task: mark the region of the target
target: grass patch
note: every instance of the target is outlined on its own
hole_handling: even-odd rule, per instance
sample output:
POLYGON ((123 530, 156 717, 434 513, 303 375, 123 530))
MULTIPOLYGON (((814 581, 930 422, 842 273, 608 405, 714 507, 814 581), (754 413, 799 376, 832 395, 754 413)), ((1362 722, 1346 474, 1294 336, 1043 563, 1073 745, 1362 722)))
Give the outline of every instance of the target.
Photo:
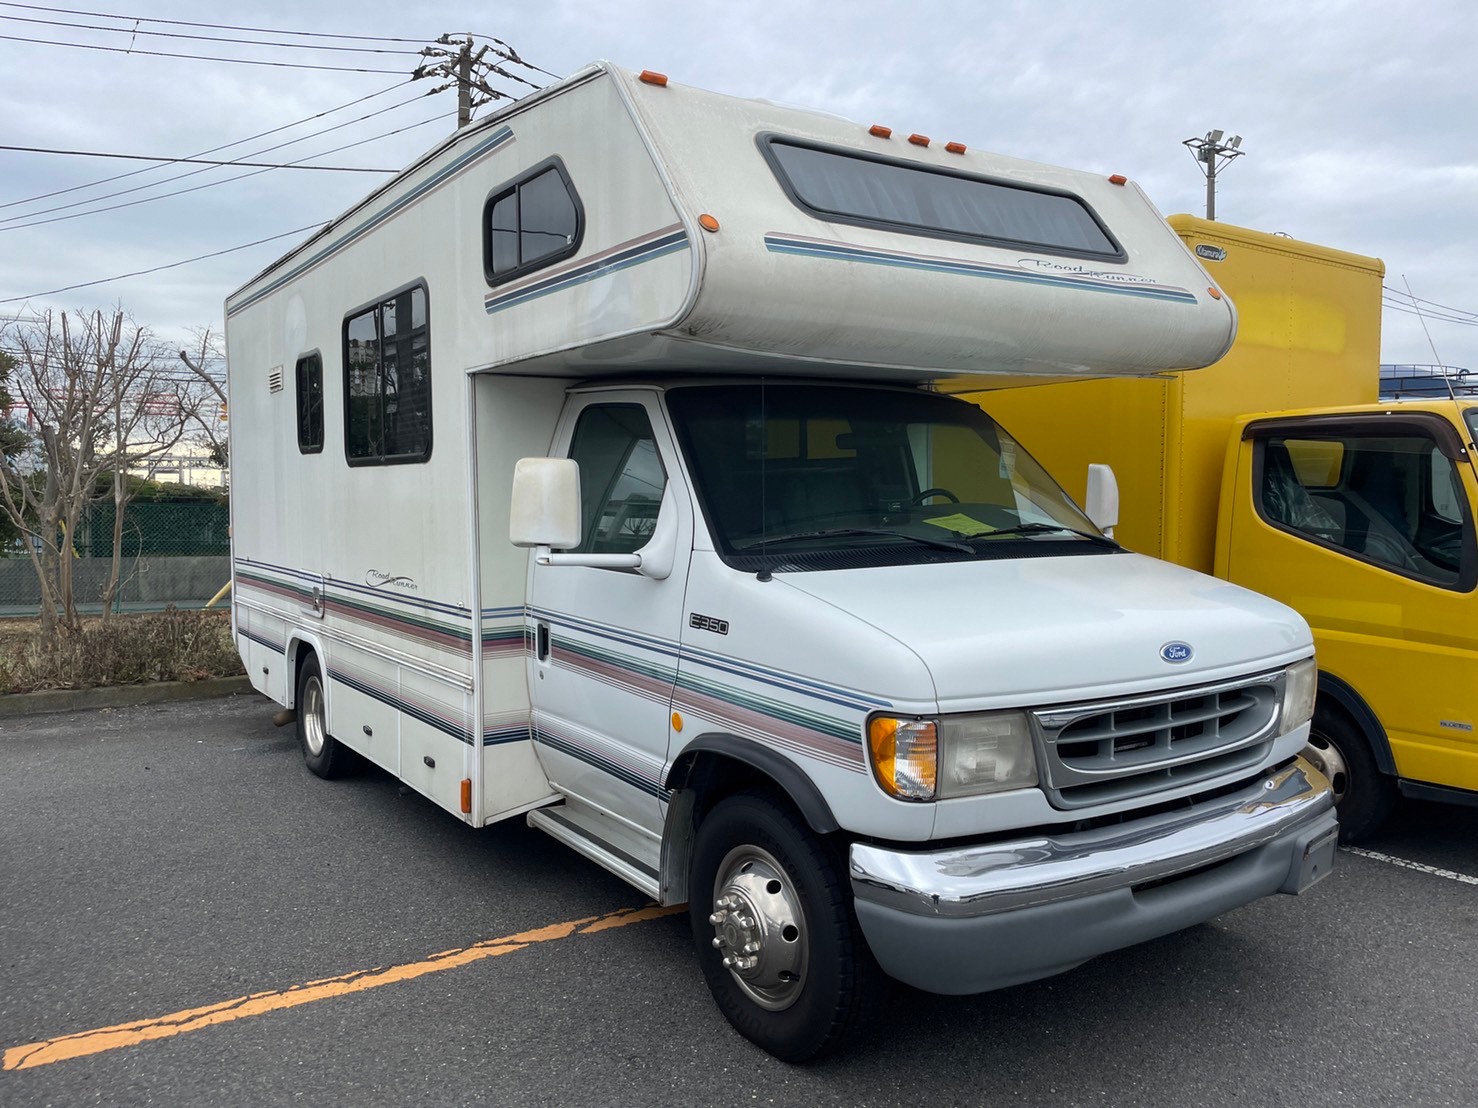
POLYGON ((170 609, 160 613, 132 613, 113 616, 106 624, 96 619, 85 621, 76 632, 61 631, 54 650, 42 651, 39 640, 38 620, 0 620, 0 693, 17 693, 51 689, 78 689, 169 681, 190 681, 244 674, 243 666, 230 633, 229 612, 170 609))

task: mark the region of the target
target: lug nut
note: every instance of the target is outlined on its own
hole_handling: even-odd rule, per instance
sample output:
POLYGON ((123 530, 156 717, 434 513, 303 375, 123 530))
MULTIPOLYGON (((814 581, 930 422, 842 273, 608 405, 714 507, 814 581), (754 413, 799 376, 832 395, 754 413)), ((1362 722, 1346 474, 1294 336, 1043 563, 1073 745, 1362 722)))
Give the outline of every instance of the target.
POLYGON ((723 958, 721 963, 724 968, 733 968, 736 960, 733 956, 727 956, 723 958))
POLYGON ((757 954, 760 949, 760 945, 756 942, 751 941, 745 944, 742 951, 745 955, 757 954))
POLYGON ((721 910, 713 913, 709 916, 708 922, 712 925, 720 924, 727 916, 727 910, 721 910))
POLYGON ((712 941, 712 946, 716 949, 722 949, 724 945, 724 940, 719 937, 715 937, 712 941))

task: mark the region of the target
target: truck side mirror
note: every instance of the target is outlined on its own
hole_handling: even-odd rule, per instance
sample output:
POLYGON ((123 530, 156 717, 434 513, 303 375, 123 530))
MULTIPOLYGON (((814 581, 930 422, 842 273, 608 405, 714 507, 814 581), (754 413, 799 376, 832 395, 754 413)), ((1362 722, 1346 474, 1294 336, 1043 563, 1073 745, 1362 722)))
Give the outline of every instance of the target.
POLYGON ((1113 530, 1119 520, 1119 492, 1115 475, 1110 465, 1094 463, 1088 466, 1087 488, 1085 511, 1091 522, 1108 537, 1112 537, 1113 530))
POLYGON ((522 458, 515 464, 510 513, 509 538, 514 546, 568 549, 580 545, 581 535, 579 465, 573 459, 545 458, 522 458))

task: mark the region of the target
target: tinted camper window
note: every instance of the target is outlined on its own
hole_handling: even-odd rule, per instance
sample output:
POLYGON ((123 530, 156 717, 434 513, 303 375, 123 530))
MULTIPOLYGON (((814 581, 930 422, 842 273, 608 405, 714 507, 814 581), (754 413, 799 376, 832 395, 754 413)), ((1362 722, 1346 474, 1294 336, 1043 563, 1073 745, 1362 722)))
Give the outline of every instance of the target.
POLYGON ((517 180, 499 188, 489 197, 484 210, 483 231, 485 276, 490 284, 499 284, 572 255, 578 247, 583 229, 583 210, 561 162, 556 158, 544 163, 517 180))
POLYGON ((345 419, 346 456, 351 465, 388 464, 425 461, 431 453, 432 433, 427 292, 424 286, 414 286, 347 318, 344 329, 345 419))
POLYGON ((774 171, 796 204, 831 221, 881 227, 919 235, 1024 247, 1045 252, 1122 261, 1124 252, 1081 199, 1068 194, 956 174, 916 164, 805 145, 770 137, 762 143, 774 171))
POLYGON ((322 358, 315 352, 298 359, 296 365, 296 398, 298 443, 300 452, 305 454, 322 452, 324 440, 322 358))

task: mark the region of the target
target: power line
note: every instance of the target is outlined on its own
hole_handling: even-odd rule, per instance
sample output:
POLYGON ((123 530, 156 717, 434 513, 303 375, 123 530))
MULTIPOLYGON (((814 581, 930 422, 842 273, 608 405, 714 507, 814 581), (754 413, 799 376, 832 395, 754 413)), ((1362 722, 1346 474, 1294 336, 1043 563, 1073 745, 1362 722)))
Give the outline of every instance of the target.
POLYGON ((1451 316, 1401 304, 1387 297, 1383 302, 1383 307, 1387 310, 1415 316, 1423 320, 1430 320, 1461 325, 1478 327, 1478 319, 1455 316, 1451 316))
MULTIPOLYGON (((400 37, 326 33, 267 28, 142 17, 10 2, 0 0, 0 6, 25 10, 117 20, 136 24, 149 23, 171 26, 185 26, 197 28, 347 41, 362 41, 408 43, 422 43, 423 39, 400 37)), ((506 53, 499 52, 506 60, 558 79, 557 75, 523 60, 509 44, 494 36, 480 36, 500 45, 506 53)))
MULTIPOLYGON (((196 158, 229 149, 334 114, 412 83, 414 78, 393 84, 335 107, 275 128, 224 144, 198 151, 188 157, 196 158)), ((0 209, 27 204, 106 184, 147 173, 158 167, 147 167, 70 187, 0 204, 0 209)))
POLYGON ((129 35, 135 37, 140 35, 197 41, 264 46, 272 48, 364 53, 381 55, 390 54, 418 56, 420 51, 397 48, 340 46, 317 43, 285 43, 254 39, 201 35, 176 32, 145 30, 135 25, 114 27, 56 20, 47 20, 31 17, 0 14, 0 20, 129 35))
POLYGON ((165 157, 107 152, 73 150, 22 146, 0 145, 0 150, 47 154, 144 161, 174 164, 201 164, 211 166, 235 166, 344 172, 391 173, 398 170, 361 167, 304 165, 292 163, 268 163, 244 161, 213 160, 184 157, 165 157))
POLYGON ((1441 304, 1437 302, 1416 296, 1404 290, 1398 290, 1388 286, 1383 286, 1383 292, 1407 299, 1411 301, 1429 305, 1442 311, 1451 312, 1478 319, 1478 313, 1441 304))
POLYGON ((376 74, 401 74, 403 70, 325 65, 201 55, 171 52, 145 50, 5 35, 0 35, 0 40, 111 52, 135 56, 160 57, 236 64, 323 71, 376 74))
MULTIPOLYGON (((88 205, 158 187, 210 172, 210 168, 201 168, 175 174, 158 180, 68 203, 15 215, 0 217, 0 222, 12 225, 0 228, 0 232, 57 220, 38 220, 37 217, 88 205)), ((419 96, 313 132, 264 148, 256 149, 244 157, 258 157, 353 125, 422 101, 425 96, 419 96)), ((299 162, 333 153, 337 150, 318 151, 295 160, 299 162)), ((128 205, 115 205, 110 207, 94 208, 84 212, 74 212, 75 217, 128 205)), ((220 184, 254 174, 247 174, 211 183, 220 184)), ((178 190, 173 193, 160 194, 158 198, 190 190, 178 190)))
POLYGON ((263 28, 123 15, 11 2, 0 0, 0 6, 53 13, 178 26, 319 38, 329 38, 345 40, 407 43, 424 41, 417 38, 340 34, 263 28))
POLYGON ((72 291, 79 289, 150 274, 213 258, 324 227, 325 221, 316 223, 233 247, 146 269, 21 296, 0 299, 0 304, 15 303, 72 291))
MULTIPOLYGON (((53 217, 49 219, 34 219, 28 222, 15 222, 0 229, 0 233, 44 225, 132 207, 163 199, 187 194, 257 176, 271 171, 267 169, 257 169, 250 172, 173 191, 121 203, 53 217)), ((437 115, 413 124, 398 128, 328 150, 306 155, 303 160, 340 152, 439 121, 442 117, 437 115)), ((12 217, 19 220, 27 217, 12 217)), ((205 172, 205 169, 191 172, 205 172)))

